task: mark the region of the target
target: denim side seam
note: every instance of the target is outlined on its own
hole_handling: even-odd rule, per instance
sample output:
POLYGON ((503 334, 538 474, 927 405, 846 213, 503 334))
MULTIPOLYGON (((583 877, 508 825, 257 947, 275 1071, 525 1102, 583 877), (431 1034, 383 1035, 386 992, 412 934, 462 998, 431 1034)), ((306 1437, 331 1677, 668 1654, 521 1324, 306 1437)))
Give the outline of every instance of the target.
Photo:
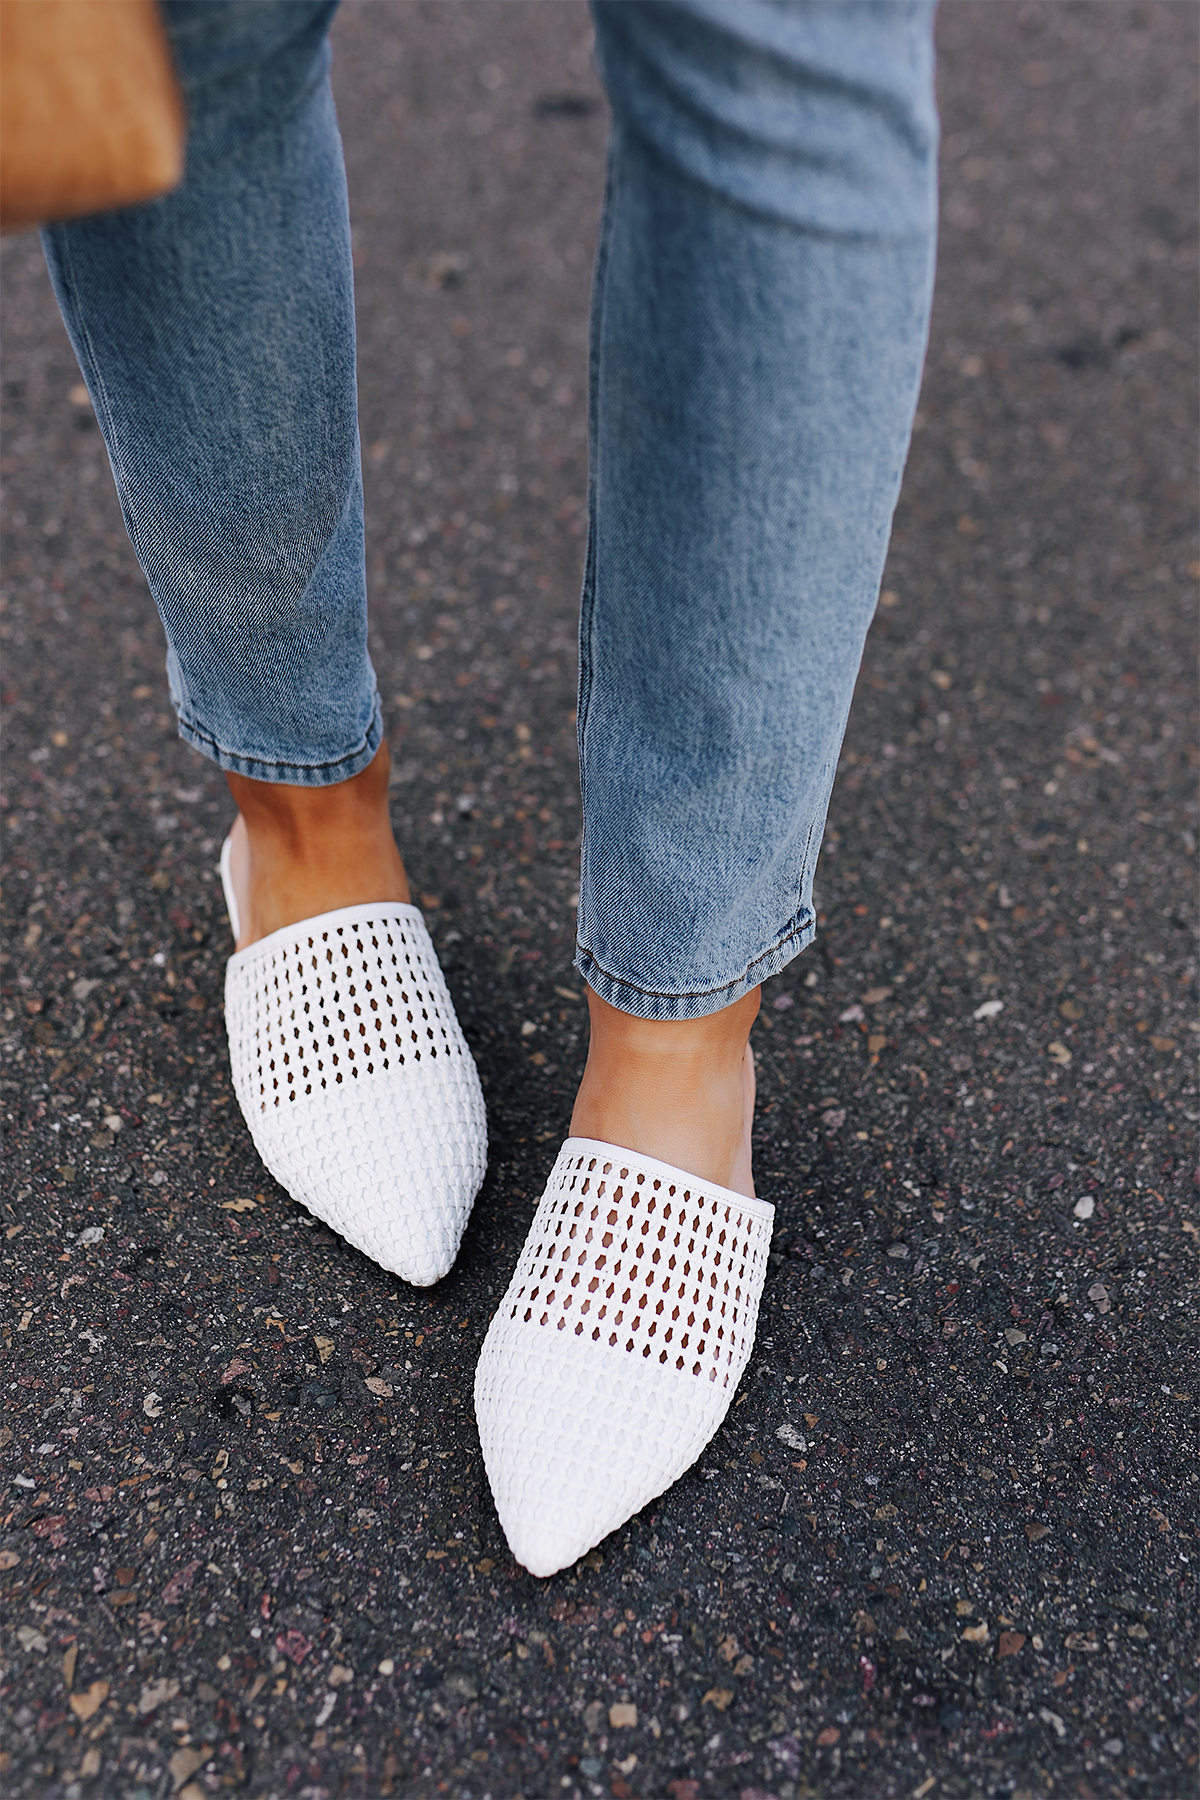
POLYGON ((177 713, 178 735, 192 747, 226 771, 254 779, 296 786, 321 787, 334 785, 351 779, 371 764, 379 750, 384 734, 381 700, 377 690, 374 697, 371 723, 362 745, 333 762, 312 765, 272 762, 227 751, 209 735, 177 713))
POLYGON ((603 968, 590 949, 577 942, 573 966, 598 996, 633 1016, 657 1020, 681 1020, 703 1017, 732 1005, 746 993, 780 971, 816 938, 816 917, 808 908, 786 927, 775 943, 754 957, 739 976, 719 987, 687 993, 672 993, 643 989, 603 968))
POLYGON ((588 879, 586 735, 594 681, 595 659, 594 643, 597 566, 597 527, 599 500, 599 461, 598 448, 601 345, 603 340, 601 319, 606 293, 606 278, 613 209, 612 193, 615 182, 615 160, 611 141, 606 156, 605 186, 593 277, 593 314, 590 321, 588 415, 588 522, 578 630, 579 664, 577 699, 577 757, 584 828, 580 859, 580 902, 577 924, 585 921, 588 879))
POLYGON ((86 352, 87 367, 82 369, 92 394, 101 398, 108 431, 102 433, 126 528, 140 564, 145 568, 143 549, 136 530, 128 480, 118 438, 115 418, 89 328, 83 314, 80 285, 76 277, 69 233, 63 226, 44 226, 40 235, 55 242, 70 279, 70 309, 80 340, 76 350, 82 368, 84 358, 81 352, 86 352))

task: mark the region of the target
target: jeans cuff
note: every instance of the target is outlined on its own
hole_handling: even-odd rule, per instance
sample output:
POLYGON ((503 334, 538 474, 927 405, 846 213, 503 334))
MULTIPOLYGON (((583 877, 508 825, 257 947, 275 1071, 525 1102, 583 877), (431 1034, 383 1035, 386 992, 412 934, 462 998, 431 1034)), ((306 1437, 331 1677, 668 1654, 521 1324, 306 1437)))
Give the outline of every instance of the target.
POLYGON ((380 697, 376 691, 370 725, 365 737, 359 745, 336 760, 317 763, 266 760, 226 749, 201 728, 178 715, 178 733, 183 740, 226 771, 263 781, 305 787, 326 787, 349 780, 371 764, 383 739, 383 723, 380 697))
POLYGON ((658 991, 633 983, 603 968, 590 950, 577 942, 574 967, 597 995, 622 1011, 641 1018, 660 1021, 690 1019, 710 1015, 729 1006, 783 968, 815 939, 816 921, 811 909, 806 908, 785 927, 783 934, 765 950, 754 957, 738 977, 718 986, 689 992, 658 991))

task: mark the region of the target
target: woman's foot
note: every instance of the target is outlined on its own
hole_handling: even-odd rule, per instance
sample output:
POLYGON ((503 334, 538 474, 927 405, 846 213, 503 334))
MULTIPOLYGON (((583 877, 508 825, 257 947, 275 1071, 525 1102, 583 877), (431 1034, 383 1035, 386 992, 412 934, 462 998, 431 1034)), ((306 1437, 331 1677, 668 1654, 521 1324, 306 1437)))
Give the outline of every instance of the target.
POLYGON ((754 1062, 747 1040, 761 1001, 757 987, 734 1004, 714 1014, 688 1021, 650 1021, 622 1012, 588 989, 591 1036, 587 1062, 571 1120, 570 1136, 600 1140, 647 1155, 743 1195, 754 1196, 751 1141, 755 1093, 754 1062))
POLYGON ((240 950, 283 927, 345 906, 386 901, 409 903, 411 890, 392 831, 388 804, 389 752, 385 742, 368 767, 347 781, 318 788, 271 783, 229 773, 225 778, 240 811, 231 832, 231 876, 238 907, 240 950))

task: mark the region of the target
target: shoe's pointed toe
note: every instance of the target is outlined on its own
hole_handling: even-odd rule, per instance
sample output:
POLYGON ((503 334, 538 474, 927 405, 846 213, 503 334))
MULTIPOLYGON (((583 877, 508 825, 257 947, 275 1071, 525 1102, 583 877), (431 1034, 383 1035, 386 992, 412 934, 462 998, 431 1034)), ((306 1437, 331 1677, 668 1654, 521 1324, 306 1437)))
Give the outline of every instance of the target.
POLYGON ((567 1567, 678 1479, 707 1445, 728 1410, 752 1347, 774 1209, 658 1162, 594 1140, 568 1139, 555 1165, 510 1286, 486 1336, 476 1375, 475 1406, 485 1464, 502 1527, 515 1558, 537 1576, 567 1567))
POLYGON ((572 1564, 680 1476, 699 1450, 675 1442, 669 1384, 660 1384, 652 1372, 629 1365, 613 1371, 607 1357, 553 1329, 523 1328, 519 1319, 514 1330, 495 1330, 485 1346, 476 1377, 476 1410, 485 1464, 502 1528, 515 1558, 533 1574, 544 1577, 572 1564))
POLYGON ((481 1086, 423 919, 415 907, 390 903, 336 911, 279 931, 230 958, 226 978, 226 1018, 235 1091, 261 1159, 289 1193, 371 1259, 416 1286, 433 1285, 451 1268, 486 1166, 486 1121, 481 1086))

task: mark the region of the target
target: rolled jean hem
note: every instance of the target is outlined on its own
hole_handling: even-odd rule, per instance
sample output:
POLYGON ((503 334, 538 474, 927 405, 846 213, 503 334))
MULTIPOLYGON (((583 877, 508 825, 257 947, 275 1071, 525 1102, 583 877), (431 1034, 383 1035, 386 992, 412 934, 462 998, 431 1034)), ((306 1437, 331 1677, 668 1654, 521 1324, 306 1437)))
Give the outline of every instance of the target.
POLYGON ((337 761, 319 763, 273 762, 228 750, 200 728, 179 716, 177 728, 182 739, 225 771, 260 780, 287 785, 314 787, 330 786, 352 779, 373 761, 383 739, 382 703, 376 693, 371 723, 364 741, 337 761))
POLYGON ((691 1019, 706 1016, 730 1006, 769 977, 775 975, 809 945, 816 936, 816 921, 812 911, 808 911, 788 926, 783 936, 751 961, 740 975, 719 987, 683 993, 664 992, 641 987, 602 968, 591 951, 577 943, 574 966, 597 995, 620 1010, 637 1017, 659 1021, 691 1019))

